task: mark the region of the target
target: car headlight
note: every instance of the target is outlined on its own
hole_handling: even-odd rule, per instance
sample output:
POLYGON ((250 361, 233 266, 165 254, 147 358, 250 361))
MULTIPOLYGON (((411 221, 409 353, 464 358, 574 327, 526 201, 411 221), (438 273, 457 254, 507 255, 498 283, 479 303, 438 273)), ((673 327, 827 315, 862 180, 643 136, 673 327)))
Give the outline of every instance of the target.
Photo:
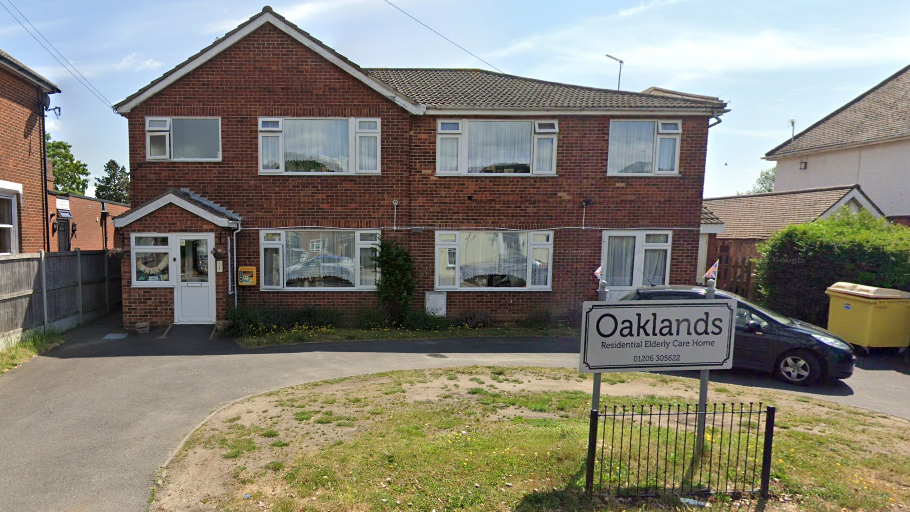
POLYGON ((833 337, 820 334, 812 334, 813 337, 820 342, 835 348, 847 351, 852 351, 852 347, 848 344, 838 339, 833 337))

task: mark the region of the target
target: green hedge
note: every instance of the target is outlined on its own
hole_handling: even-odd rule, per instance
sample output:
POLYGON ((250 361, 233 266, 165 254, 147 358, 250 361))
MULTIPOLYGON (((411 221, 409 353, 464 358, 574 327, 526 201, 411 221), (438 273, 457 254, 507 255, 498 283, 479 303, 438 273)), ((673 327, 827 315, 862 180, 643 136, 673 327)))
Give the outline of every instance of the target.
POLYGON ((910 228, 888 223, 882 219, 876 219, 866 212, 854 216, 844 210, 827 219, 807 224, 790 226, 776 233, 759 248, 761 254, 756 267, 756 282, 762 303, 775 311, 821 326, 827 326, 829 300, 825 293, 828 286, 840 281, 910 291, 910 228))

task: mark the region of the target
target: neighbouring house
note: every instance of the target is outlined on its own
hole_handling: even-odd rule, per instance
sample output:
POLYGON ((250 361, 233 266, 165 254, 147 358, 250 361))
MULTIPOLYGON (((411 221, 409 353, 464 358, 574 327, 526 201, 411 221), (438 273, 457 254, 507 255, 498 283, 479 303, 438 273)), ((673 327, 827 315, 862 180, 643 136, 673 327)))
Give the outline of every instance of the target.
POLYGON ((127 204, 69 193, 59 192, 48 188, 48 216, 50 227, 50 252, 59 252, 75 250, 105 250, 115 247, 113 218, 129 210, 130 206, 127 204))
POLYGON ((702 209, 697 261, 696 280, 697 284, 705 284, 706 281, 705 276, 706 272, 717 259, 717 246, 716 241, 718 235, 724 232, 724 222, 710 210, 707 206, 703 204, 702 209))
POLYGON ((910 225, 910 182, 907 178, 910 167, 910 66, 904 68, 767 153, 765 159, 775 161, 777 165, 775 191, 787 191, 823 187, 859 184, 890 220, 910 225))
POLYGON ((746 295, 751 293, 751 260, 759 256, 758 244, 766 240, 774 233, 790 225, 807 223, 828 217, 844 207, 854 214, 864 210, 876 217, 882 217, 884 212, 867 196, 859 185, 852 185, 755 194, 750 194, 704 199, 704 206, 723 222, 724 230, 717 235, 708 251, 721 261, 717 283, 719 288, 746 295))
POLYGON ((0 255, 33 252, 48 249, 48 226, 45 220, 46 205, 45 111, 50 105, 49 95, 61 92, 58 87, 0 49, 0 255))
POLYGON ((339 309, 352 318, 360 308, 375 306, 376 270, 371 260, 381 237, 400 241, 416 262, 418 305, 451 317, 482 309, 502 320, 518 320, 544 308, 561 315, 596 297, 598 265, 614 298, 642 284, 692 283, 697 267, 708 129, 727 108, 718 98, 675 94, 646 94, 569 85, 473 69, 364 69, 267 8, 115 106, 129 121, 132 209, 113 220, 125 255, 122 262, 124 324, 210 323, 224 318, 228 305, 291 308, 311 306, 339 309))

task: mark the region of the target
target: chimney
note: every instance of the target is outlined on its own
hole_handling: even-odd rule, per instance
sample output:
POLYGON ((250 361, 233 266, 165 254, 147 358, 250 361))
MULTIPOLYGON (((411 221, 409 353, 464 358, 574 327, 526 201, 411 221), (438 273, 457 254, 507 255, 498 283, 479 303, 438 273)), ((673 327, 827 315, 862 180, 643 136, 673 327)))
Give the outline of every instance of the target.
POLYGON ((55 190, 55 183, 53 167, 53 161, 49 158, 46 159, 47 177, 46 187, 48 191, 55 190))

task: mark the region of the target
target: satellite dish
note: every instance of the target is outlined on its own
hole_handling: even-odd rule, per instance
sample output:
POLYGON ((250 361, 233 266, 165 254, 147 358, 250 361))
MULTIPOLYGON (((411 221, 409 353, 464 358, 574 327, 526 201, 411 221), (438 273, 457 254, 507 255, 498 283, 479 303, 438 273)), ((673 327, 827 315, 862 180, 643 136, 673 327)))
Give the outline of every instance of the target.
POLYGON ((45 93, 43 93, 42 100, 42 105, 45 111, 49 110, 50 108, 50 98, 49 94, 45 93))

